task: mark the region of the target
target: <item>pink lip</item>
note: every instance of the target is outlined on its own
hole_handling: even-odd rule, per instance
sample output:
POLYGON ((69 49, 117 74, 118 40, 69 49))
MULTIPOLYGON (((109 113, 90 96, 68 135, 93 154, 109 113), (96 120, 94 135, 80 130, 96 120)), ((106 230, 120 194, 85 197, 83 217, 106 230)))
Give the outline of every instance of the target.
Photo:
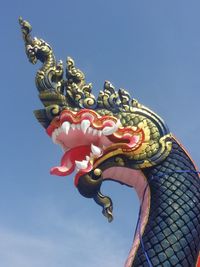
POLYGON ((75 161, 81 161, 85 159, 86 155, 89 155, 91 150, 90 147, 92 146, 88 145, 83 145, 85 146, 81 146, 75 147, 66 152, 65 153, 62 158, 60 166, 58 166, 51 168, 50 173, 54 175, 63 176, 69 175, 70 174, 74 171, 75 167, 75 161))

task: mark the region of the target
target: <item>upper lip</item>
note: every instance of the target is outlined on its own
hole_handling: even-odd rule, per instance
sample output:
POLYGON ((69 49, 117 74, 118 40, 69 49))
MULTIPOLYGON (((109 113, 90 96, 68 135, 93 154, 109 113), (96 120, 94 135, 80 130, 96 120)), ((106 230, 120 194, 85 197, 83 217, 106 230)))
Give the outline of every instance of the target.
POLYGON ((80 128, 85 132, 90 125, 93 129, 102 130, 104 130, 104 135, 113 134, 108 131, 116 130, 120 125, 120 121, 116 118, 112 116, 105 116, 101 117, 95 112, 94 111, 85 109, 86 110, 81 110, 78 112, 74 112, 70 110, 64 110, 60 115, 60 116, 55 118, 51 123, 47 129, 47 133, 51 136, 53 131, 57 128, 61 127, 65 122, 69 123, 72 125, 79 125, 80 123, 80 128))

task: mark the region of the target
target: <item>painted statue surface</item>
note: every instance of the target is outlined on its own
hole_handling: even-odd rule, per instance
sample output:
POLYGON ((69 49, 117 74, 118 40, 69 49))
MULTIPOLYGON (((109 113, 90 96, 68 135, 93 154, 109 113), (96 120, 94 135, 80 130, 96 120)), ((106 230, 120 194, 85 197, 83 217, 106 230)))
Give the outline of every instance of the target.
POLYGON ((192 160, 181 144, 177 141, 164 122, 159 116, 136 100, 131 98, 128 92, 122 88, 117 91, 109 81, 104 82, 104 87, 97 98, 92 94, 92 85, 86 83, 84 73, 76 67, 72 58, 67 58, 65 71, 62 61, 56 61, 52 48, 44 40, 31 37, 31 24, 19 18, 25 45, 26 53, 30 62, 34 64, 39 60, 42 64, 41 68, 37 71, 35 81, 39 97, 45 108, 34 111, 35 116, 54 143, 60 145, 64 151, 60 164, 51 169, 51 174, 62 176, 70 175, 75 171, 74 183, 78 190, 84 197, 91 198, 102 207, 102 212, 111 222, 113 218, 113 207, 111 199, 101 193, 101 185, 105 179, 109 179, 134 188, 138 195, 140 202, 140 211, 133 244, 124 267, 154 266, 159 267, 193 267, 198 266, 198 256, 200 248, 200 179, 196 168, 192 160))

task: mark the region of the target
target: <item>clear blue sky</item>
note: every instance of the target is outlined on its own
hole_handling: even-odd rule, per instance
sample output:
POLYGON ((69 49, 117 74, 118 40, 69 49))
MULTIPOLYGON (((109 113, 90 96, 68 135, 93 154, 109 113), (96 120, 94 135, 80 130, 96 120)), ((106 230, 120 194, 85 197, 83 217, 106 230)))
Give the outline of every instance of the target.
POLYGON ((32 111, 41 107, 34 84, 34 75, 39 66, 33 66, 28 62, 24 52, 24 47, 18 22, 18 15, 30 21, 33 27, 33 34, 46 40, 53 46, 57 59, 64 59, 68 56, 72 56, 78 66, 86 73, 87 81, 93 83, 95 95, 101 89, 105 80, 110 80, 117 88, 122 87, 128 89, 135 98, 155 111, 165 119, 171 130, 187 148, 196 162, 200 167, 200 115, 199 102, 200 96, 200 2, 192 0, 131 0, 119 1, 115 0, 43 1, 2 1, 0 10, 1 58, 1 136, 0 140, 1 154, 0 219, 0 257, 1 267, 84 267, 122 267, 132 242, 138 210, 138 198, 132 190, 110 182, 103 185, 103 192, 108 194, 113 198, 115 220, 110 225, 101 214, 101 210, 93 201, 83 198, 74 187, 72 177, 61 178, 49 175, 49 169, 59 162, 62 152, 53 144, 34 117, 32 111))

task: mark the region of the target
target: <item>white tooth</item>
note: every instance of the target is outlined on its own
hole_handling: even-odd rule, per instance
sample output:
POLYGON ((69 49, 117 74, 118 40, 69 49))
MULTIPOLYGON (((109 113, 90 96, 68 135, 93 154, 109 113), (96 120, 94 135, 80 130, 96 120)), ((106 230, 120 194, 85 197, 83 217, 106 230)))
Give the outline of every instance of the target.
POLYGON ((55 129, 54 132, 56 137, 57 137, 59 133, 58 129, 55 129))
POLYGON ((90 121, 88 120, 83 120, 81 123, 81 129, 83 132, 85 134, 90 125, 90 121))
POLYGON ((67 121, 65 121, 62 125, 61 127, 65 134, 67 135, 69 131, 70 127, 70 123, 67 121))
POLYGON ((62 130, 60 126, 57 130, 58 132, 59 135, 62 131, 62 130))
POLYGON ((78 125, 75 125, 78 130, 82 129, 81 128, 80 124, 76 124, 78 125))
POLYGON ((56 134, 56 130, 54 130, 54 132, 52 134, 52 139, 53 143, 58 144, 58 143, 56 139, 57 135, 56 134))
POLYGON ((98 136, 101 136, 102 135, 102 131, 99 130, 98 132, 98 136))
POLYGON ((91 146, 91 150, 94 155, 97 156, 101 155, 101 149, 98 147, 92 144, 91 146))
POLYGON ((78 169, 86 169, 88 164, 88 161, 84 160, 82 161, 75 161, 76 165, 78 169))
POLYGON ((92 133, 92 127, 89 127, 88 130, 88 134, 92 133))
POLYGON ((72 131, 73 130, 75 130, 75 124, 71 124, 72 131))
POLYGON ((98 131, 97 129, 93 129, 93 133, 91 134, 95 135, 99 132, 98 131))
POLYGON ((89 161, 90 159, 90 157, 88 156, 86 156, 86 160, 89 161))

